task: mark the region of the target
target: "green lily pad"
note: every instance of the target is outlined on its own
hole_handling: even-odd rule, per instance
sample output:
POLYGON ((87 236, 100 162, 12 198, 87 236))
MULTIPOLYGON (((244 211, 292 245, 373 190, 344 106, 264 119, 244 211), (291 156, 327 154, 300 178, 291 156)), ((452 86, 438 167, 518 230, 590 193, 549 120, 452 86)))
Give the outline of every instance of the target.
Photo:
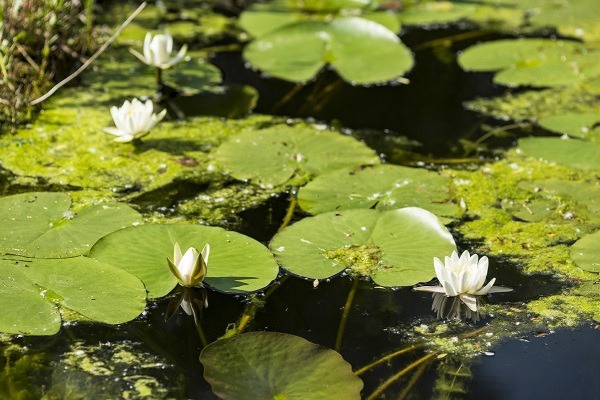
POLYGON ((234 179, 249 180, 256 184, 267 187, 272 187, 286 184, 293 185, 301 185, 321 174, 337 169, 378 163, 379 159, 373 151, 359 141, 335 132, 317 130, 304 127, 277 127, 268 129, 240 134, 223 143, 215 153, 215 159, 234 179))
POLYGON ((220 398, 227 400, 283 399, 290 400, 308 400, 319 399, 344 400, 359 399, 363 384, 360 378, 353 373, 351 367, 337 352, 312 343, 300 337, 288 334, 271 332, 251 332, 228 339, 219 340, 207 346, 201 353, 200 360, 204 366, 204 377, 210 384, 213 392, 220 398))
POLYGON ((587 141, 576 139, 544 138, 525 138, 519 140, 519 148, 526 154, 530 156, 542 159, 546 161, 553 162, 575 168, 579 168, 585 170, 600 170, 600 146, 587 141))
POLYGON ((293 274, 312 279, 324 279, 337 274, 348 268, 361 275, 370 276, 378 284, 384 286, 407 286, 430 280, 434 276, 433 257, 442 257, 449 254, 457 248, 452 236, 436 216, 428 211, 413 206, 396 210, 384 211, 357 209, 326 213, 304 219, 287 227, 274 237, 269 246, 282 266, 293 274))
POLYGON ((298 196, 298 203, 302 209, 313 214, 318 214, 330 211, 355 208, 375 208, 379 210, 387 210, 414 206, 423 208, 439 216, 455 217, 460 215, 461 211, 459 206, 450 203, 448 186, 451 180, 436 173, 421 169, 384 164, 371 167, 361 168, 357 170, 339 170, 321 175, 300 189, 298 196))
POLYGON ((552 216, 556 209, 557 203, 551 200, 539 199, 533 199, 533 200, 508 206, 503 208, 507 209, 512 215, 520 220, 530 222, 540 222, 552 216))
POLYGON ((517 186, 539 194, 549 196, 558 196, 571 199, 582 205, 586 206, 592 215, 600 215, 600 184, 596 181, 571 181, 560 179, 548 179, 539 181, 523 182, 517 186))
POLYGON ((321 21, 304 21, 286 25, 251 42, 244 50, 244 57, 255 67, 264 71, 272 76, 296 82, 305 82, 311 80, 325 65, 331 64, 343 79, 354 84, 373 84, 392 80, 401 76, 413 66, 412 53, 401 42, 396 34, 378 23, 360 17, 340 17, 329 22, 321 21))
POLYGON ((549 0, 544 1, 534 0, 526 0, 521 3, 521 7, 526 8, 529 13, 529 22, 535 25, 549 27, 555 27, 563 35, 573 36, 590 42, 597 41, 600 37, 600 20, 598 17, 600 14, 600 2, 593 0, 563 0, 559 1, 549 0))
POLYGON ((106 203, 88 207, 75 214, 70 211, 71 201, 69 195, 58 193, 26 193, 0 198, 0 253, 39 258, 58 258, 71 257, 86 254, 94 243, 103 236, 116 230, 141 222, 141 215, 127 205, 106 203))
POLYGON ((600 128, 596 125, 600 124, 600 113, 566 113, 568 114, 555 115, 546 117, 539 120, 538 124, 544 128, 551 131, 563 134, 566 134, 573 137, 578 137, 590 140, 591 139, 596 139, 600 137, 600 128))
POLYGON ((126 228, 104 237, 91 249, 90 257, 125 270, 138 277, 146 286, 149 298, 158 298, 166 295, 176 286, 177 280, 171 273, 167 263, 167 258, 172 260, 174 243, 178 242, 183 252, 188 248, 193 246, 199 250, 208 242, 211 246, 206 283, 219 290, 231 293, 245 293, 263 289, 278 275, 279 267, 266 247, 253 239, 238 233, 227 231, 221 228, 195 225, 165 225, 153 224, 126 228))
POLYGON ((600 231, 599 231, 583 237, 570 247, 570 253, 571 257, 578 266, 584 270, 597 273, 600 273, 600 231))
POLYGON ((0 304, 4 312, 0 315, 0 331, 8 333, 19 333, 39 335, 52 335, 60 329, 61 320, 58 308, 62 309, 63 318, 71 320, 82 318, 112 324, 118 324, 134 319, 144 310, 146 302, 146 291, 141 281, 134 276, 113 266, 97 262, 86 257, 75 257, 63 259, 42 259, 14 261, 0 259, 0 304))
POLYGON ((509 39, 479 44, 468 49, 459 55, 458 61, 462 68, 468 71, 499 71, 494 78, 494 82, 508 86, 526 85, 539 87, 546 86, 555 86, 575 84, 600 75, 600 52, 588 50, 583 44, 576 42, 558 41, 547 39, 509 39))

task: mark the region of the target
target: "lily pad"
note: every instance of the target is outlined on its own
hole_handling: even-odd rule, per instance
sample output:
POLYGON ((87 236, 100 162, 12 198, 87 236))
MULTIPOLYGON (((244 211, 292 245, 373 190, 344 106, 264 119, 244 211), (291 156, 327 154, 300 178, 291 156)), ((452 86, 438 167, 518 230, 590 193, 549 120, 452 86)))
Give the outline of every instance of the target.
POLYGON ((384 164, 371 167, 361 168, 357 170, 339 170, 321 175, 300 189, 298 196, 298 202, 301 208, 310 213, 317 214, 330 211, 355 208, 374 208, 380 210, 387 210, 414 206, 423 208, 439 216, 454 217, 460 215, 461 209, 455 204, 450 203, 448 186, 451 180, 436 173, 421 169, 384 164))
POLYGON ((219 290, 230 293, 244 293, 256 291, 264 288, 278 275, 279 267, 266 247, 253 239, 238 233, 227 231, 221 228, 195 225, 164 225, 154 224, 136 226, 121 230, 102 238, 91 250, 90 257, 125 270, 138 277, 146 286, 149 298, 158 298, 166 295, 176 286, 177 280, 171 273, 167 263, 167 257, 172 260, 174 243, 178 242, 183 252, 191 246, 200 250, 207 242, 211 246, 206 283, 219 290))
POLYGON ((568 113, 566 114, 556 115, 543 118, 538 121, 539 125, 548 130, 559 133, 590 140, 597 140, 600 136, 600 129, 598 126, 600 123, 600 113, 568 113))
POLYGON ((319 399, 344 400, 359 399, 363 384, 360 378, 353 373, 351 367, 337 352, 312 343, 300 337, 288 334, 271 332, 252 332, 213 342, 202 351, 200 360, 204 366, 204 377, 209 382, 214 393, 220 398, 227 400, 284 399, 289 400, 308 400, 319 399))
POLYGON ((364 210, 359 209, 330 212, 306 218, 284 229, 273 238, 270 244, 271 249, 282 266, 293 274, 312 279, 321 279, 328 278, 341 272, 348 268, 358 274, 371 277, 378 284, 384 286, 407 286, 430 280, 434 276, 433 257, 442 257, 457 249, 452 236, 434 214, 420 208, 408 207, 391 211, 364 210))
POLYGON ((325 65, 330 64, 343 79, 354 84, 373 84, 389 81, 401 76, 413 66, 413 59, 410 50, 403 45, 396 34, 378 23, 360 17, 340 17, 329 22, 321 21, 304 21, 286 25, 251 42, 244 50, 244 57, 255 67, 264 71, 272 76, 296 82, 305 82, 313 79, 325 65))
POLYGON ((301 185, 321 174, 338 169, 379 163, 379 159, 373 151, 359 141, 335 132, 311 129, 306 127, 277 127, 258 131, 242 133, 223 143, 215 153, 215 160, 233 177, 240 180, 249 180, 256 184, 267 187, 272 187, 286 184, 291 185, 301 185))
POLYGON ((554 196, 571 199, 586 207, 593 216, 600 215, 600 184, 596 181, 571 181, 559 179, 548 179, 539 181, 523 182, 517 186, 527 189, 540 195, 545 195, 549 197, 554 196))
POLYGON ((134 276, 122 270, 109 265, 97 262, 86 257, 75 257, 64 259, 43 259, 12 261, 0 259, 0 304, 4 312, 0 315, 0 331, 17 334, 50 335, 57 332, 61 325, 60 308, 65 319, 87 319, 112 324, 127 322, 138 316, 145 309, 146 291, 141 281, 134 276))
POLYGON ((577 42, 559 41, 547 39, 508 39, 484 43, 473 46, 460 54, 458 61, 462 68, 468 71, 499 71, 494 78, 494 82, 508 86, 530 85, 538 87, 568 85, 579 83, 600 75, 600 52, 587 49, 583 44, 577 42))
POLYGON ((542 199, 533 199, 533 200, 516 204, 512 204, 507 207, 502 207, 509 211, 512 215, 520 220, 530 222, 540 222, 552 216, 556 209, 557 204, 554 201, 542 199))
POLYGON ((570 253, 571 257, 578 266, 584 270, 597 273, 600 273, 600 231, 599 231, 583 237, 570 247, 570 253))
POLYGON ((525 138, 519 140, 519 148, 527 155, 545 160, 545 161, 554 162, 575 168, 579 168, 585 170, 600 170, 600 146, 594 143, 582 140, 576 139, 546 138, 525 138))
POLYGON ((70 211, 71 201, 69 195, 58 193, 26 193, 0 198, 0 253, 39 258, 58 258, 71 257, 86 254, 94 243, 103 236, 116 230, 141 222, 141 215, 125 204, 109 203, 88 207, 75 214, 70 211))

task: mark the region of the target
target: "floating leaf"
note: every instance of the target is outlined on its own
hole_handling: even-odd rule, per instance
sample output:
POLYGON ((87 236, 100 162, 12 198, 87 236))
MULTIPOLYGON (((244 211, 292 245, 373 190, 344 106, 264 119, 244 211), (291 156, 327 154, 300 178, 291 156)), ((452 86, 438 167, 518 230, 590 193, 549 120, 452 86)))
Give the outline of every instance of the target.
POLYGON ((348 210, 326 213, 304 219, 286 228, 274 237, 270 244, 271 249, 282 266, 293 274, 312 279, 324 279, 337 274, 348 268, 361 275, 371 276, 376 283, 383 286, 406 286, 430 280, 434 276, 433 257, 442 257, 451 253, 456 247, 452 236, 434 214, 414 206, 401 209, 381 212, 376 210, 348 210))
POLYGON ((600 231, 599 231, 583 237, 570 247, 570 253, 571 257, 578 266, 584 270, 597 273, 600 273, 600 231))
POLYGON ((538 181, 520 183, 519 187, 527 189, 540 195, 553 196, 559 196, 563 198, 571 199, 582 205, 586 206, 593 216, 600 215, 600 184, 596 181, 574 181, 559 179, 547 179, 538 181))
POLYGON ((4 312, 0 315, 0 331, 8 333, 19 333, 41 335, 52 335, 60 329, 60 315, 57 308, 62 309, 66 318, 71 319, 79 315, 87 319, 112 324, 127 322, 138 316, 145 309, 146 291, 141 281, 134 276, 113 266, 97 262, 86 257, 75 257, 63 259, 42 259, 14 261, 0 259, 0 304, 4 312), (73 311, 74 315, 64 311, 73 311))
POLYGON ((409 70, 413 63, 411 52, 400 41, 396 34, 380 24, 363 18, 353 17, 334 18, 331 22, 319 21, 307 21, 286 25, 251 42, 244 50, 244 58, 254 66, 276 77, 297 82, 304 82, 312 79, 327 63, 335 68, 342 78, 354 84, 369 84, 385 82, 397 78, 409 70))
POLYGON ((101 204, 85 208, 76 214, 70 212, 71 200, 68 195, 59 193, 40 193, 26 193, 0 198, 0 253, 40 258, 71 257, 86 254, 93 244, 103 236, 114 231, 141 221, 141 215, 125 204, 101 204))
POLYGON ((552 200, 534 199, 533 200, 515 204, 503 208, 507 209, 511 214, 520 220, 530 222, 539 222, 552 216, 555 211, 557 204, 552 200))
POLYGON ((362 380, 353 373, 351 367, 337 352, 312 343, 300 337, 288 334, 269 332, 252 332, 213 342, 202 351, 200 360, 204 366, 204 377, 209 382, 214 393, 220 398, 227 400, 283 399, 290 400, 337 399, 342 400, 361 399, 360 392, 363 386, 362 380))
POLYGON ((593 0, 569 0, 553 1, 525 0, 515 3, 528 11, 528 21, 535 25, 549 27, 554 27, 563 35, 574 36, 590 42, 600 39, 600 21, 598 17, 600 14, 600 2, 593 0))
POLYGON ((544 128, 551 131, 563 134, 566 134, 573 137, 578 137, 588 139, 596 139, 600 137, 600 130, 596 127, 600 122, 600 113, 566 113, 568 114, 555 115, 546 117, 539 120, 538 124, 544 128))
POLYGON ((459 56, 458 61, 462 68, 468 71, 501 71, 494 76, 494 82, 509 86, 527 85, 534 86, 551 86, 575 84, 594 77, 600 75, 600 52, 589 51, 583 44, 576 42, 558 41, 547 39, 511 39, 484 43, 476 45, 466 50, 459 56))
POLYGON ((232 177, 242 180, 250 180, 254 183, 264 186, 277 186, 285 184, 300 185, 319 175, 336 169, 378 163, 379 159, 372 150, 353 138, 329 131, 321 131, 303 127, 279 127, 243 133, 232 138, 219 147, 214 157, 232 177))
POLYGON ((168 268, 167 258, 172 260, 174 243, 178 242, 183 252, 191 246, 200 250, 208 242, 211 247, 206 282, 214 288, 231 293, 244 293, 260 290, 267 286, 278 275, 278 266, 266 247, 253 239, 238 233, 227 231, 221 228, 195 225, 162 225, 154 224, 126 228, 104 237, 91 249, 90 257, 125 270, 138 277, 146 286, 150 299, 165 296, 173 289, 177 281, 168 268))
POLYGON ((300 189, 298 196, 298 203, 304 210, 313 214, 318 214, 329 211, 356 208, 375 208, 379 210, 387 210, 413 206, 420 207, 432 212, 439 216, 458 216, 461 210, 458 206, 449 202, 449 179, 438 174, 427 170, 385 164, 354 170, 339 170, 321 175, 300 189))
POLYGON ((545 138, 525 138, 519 140, 519 148, 526 154, 533 157, 540 158, 546 161, 559 163, 570 167, 588 170, 600 170, 600 146, 583 140, 575 139, 545 138))

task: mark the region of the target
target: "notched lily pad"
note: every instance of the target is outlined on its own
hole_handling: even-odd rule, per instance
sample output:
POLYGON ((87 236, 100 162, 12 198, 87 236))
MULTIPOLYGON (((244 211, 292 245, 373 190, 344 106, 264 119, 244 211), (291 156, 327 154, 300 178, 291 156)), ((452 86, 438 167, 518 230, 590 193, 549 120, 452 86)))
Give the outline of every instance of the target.
POLYGON ((538 121, 539 125, 546 129, 557 133, 566 134, 573 137, 577 137, 592 140, 598 140, 600 137, 600 113, 566 113, 568 114, 554 115, 543 118, 538 121))
POLYGON ((358 274, 371 277, 377 284, 384 286, 407 286, 430 280, 434 276, 433 257, 442 257, 457 249, 452 236, 434 214, 420 208, 408 207, 395 210, 385 211, 353 209, 326 213, 304 219, 286 228, 274 237, 269 246, 282 266, 293 274, 312 279, 324 279, 337 274, 348 268, 358 274))
POLYGON ((571 257, 578 266, 584 270, 597 273, 600 273, 600 231, 599 231, 583 237, 570 247, 570 253, 571 257))
POLYGON ((600 74, 600 52, 587 49, 583 44, 577 42, 559 41, 547 39, 508 39, 478 44, 468 49, 459 55, 458 61, 462 68, 468 71, 499 71, 494 78, 494 82, 508 86, 530 85, 536 87, 570 85, 589 80, 600 74))
POLYGON ((114 324, 126 322, 135 318, 144 310, 146 302, 146 291, 141 281, 134 276, 122 270, 109 265, 97 262, 86 257, 75 257, 64 259, 43 259, 12 261, 0 259, 0 301, 3 311, 0 317, 0 331, 13 334, 50 335, 57 332, 61 325, 61 313, 65 319, 82 319, 114 324), (59 314, 58 309, 64 310, 59 314))
POLYGON ((277 276, 279 268, 267 248, 253 239, 238 233, 227 231, 221 228, 195 225, 164 225, 155 224, 137 226, 118 231, 101 239, 91 250, 90 257, 125 270, 138 277, 146 286, 149 298, 157 298, 167 295, 178 282, 168 269, 167 258, 173 259, 174 242, 178 242, 183 252, 191 246, 200 250, 207 242, 211 246, 206 283, 219 290, 230 293, 245 293, 263 289, 277 276))
POLYGON ((240 180, 249 180, 256 184, 267 187, 273 187, 286 184, 291 185, 301 185, 321 174, 341 168, 380 163, 379 159, 373 151, 359 141, 335 132, 318 130, 307 127, 295 127, 282 126, 262 130, 242 133, 223 143, 215 153, 215 159, 233 177, 240 180))
POLYGON ((141 215, 127 205, 115 203, 100 204, 88 207, 76 213, 70 212, 71 200, 67 194, 38 192, 21 194, 0 198, 0 253, 20 256, 40 258, 57 258, 72 257, 86 254, 94 243, 103 236, 116 230, 141 222, 141 215))
POLYGON ((549 162, 553 162, 575 168, 586 170, 600 170, 600 145, 593 142, 577 139, 547 138, 525 138, 519 140, 519 147, 521 151, 530 156, 542 159, 549 162))
POLYGON ((412 67, 413 59, 410 50, 404 46, 396 34, 378 23, 360 17, 342 17, 327 21, 309 20, 286 25, 251 42, 244 50, 243 55, 253 66, 275 77, 297 82, 305 82, 313 79, 325 65, 331 65, 343 79, 354 84, 372 84, 386 82, 400 77, 412 67))
POLYGON ((337 210, 356 208, 374 208, 380 210, 387 210, 414 206, 423 208, 439 216, 454 217, 460 216, 462 211, 459 206, 450 202, 449 195, 449 179, 436 173, 420 169, 384 164, 352 170, 338 170, 319 176, 300 189, 298 196, 298 203, 305 211, 314 214, 337 210))
POLYGON ((245 400, 266 399, 307 400, 320 399, 343 400, 360 399, 360 392, 363 386, 362 380, 353 373, 351 367, 337 352, 312 343, 300 337, 288 334, 271 332, 252 332, 213 342, 202 351, 200 360, 204 366, 204 377, 209 382, 214 393, 220 398, 227 400, 245 400))

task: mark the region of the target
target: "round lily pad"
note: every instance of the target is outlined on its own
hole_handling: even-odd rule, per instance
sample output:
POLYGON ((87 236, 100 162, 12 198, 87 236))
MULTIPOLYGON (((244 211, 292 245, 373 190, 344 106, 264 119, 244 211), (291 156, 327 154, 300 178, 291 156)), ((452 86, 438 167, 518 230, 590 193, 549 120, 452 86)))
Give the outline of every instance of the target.
POLYGON ((338 170, 319 176, 300 189, 298 196, 298 202, 301 208, 310 213, 317 214, 330 211, 355 208, 375 208, 379 210, 387 210, 413 206, 420 207, 432 212, 439 216, 460 216, 461 208, 455 204, 450 203, 448 186, 451 180, 436 173, 422 169, 411 168, 386 164, 354 170, 338 170))
POLYGON ((519 148, 526 154, 530 156, 542 159, 546 161, 553 162, 571 167, 587 170, 600 170, 600 145, 588 141, 577 139, 545 138, 525 138, 519 140, 519 148))
POLYGON ((543 118, 538 121, 539 125, 548 130, 559 133, 568 135, 574 137, 578 137, 588 139, 595 139, 600 138, 600 130, 596 127, 600 122, 600 113, 566 113, 568 114, 554 115, 543 118))
POLYGON ((584 270, 592 272, 600 273, 600 231, 599 231, 583 237, 570 247, 570 253, 571 257, 578 266, 584 270))
POLYGON ((227 400, 254 400, 259 399, 314 400, 318 399, 343 400, 360 399, 363 382, 353 373, 350 365, 335 351, 312 343, 300 337, 288 334, 269 332, 252 332, 213 342, 202 351, 200 360, 204 366, 204 377, 210 384, 213 391, 219 398, 227 400))
POLYGON ((379 159, 373 150, 353 138, 334 132, 317 130, 306 127, 278 127, 257 131, 249 131, 233 137, 218 148, 214 158, 234 179, 249 180, 256 184, 267 187, 272 187, 286 184, 293 185, 300 185, 321 174, 341 168, 380 163, 379 159))
POLYGON ((464 4, 462 3, 447 1, 429 1, 427 2, 419 2, 408 4, 398 15, 400 20, 403 24, 416 25, 421 25, 442 24, 454 22, 468 17, 478 9, 476 5, 468 3, 464 4))
POLYGON ((278 274, 278 266, 267 248, 253 239, 238 233, 225 230, 221 228, 195 225, 162 225, 157 224, 135 226, 118 231, 101 239, 91 250, 90 257, 123 269, 138 277, 146 286, 149 298, 156 298, 164 296, 170 292, 178 282, 167 265, 167 258, 173 260, 173 249, 176 241, 184 252, 191 246, 201 250, 206 243, 210 244, 210 254, 208 262, 208 272, 205 282, 219 290, 231 293, 243 293, 257 291, 267 286, 278 274))
POLYGON ((407 286, 430 280, 434 275, 433 258, 446 256, 456 249, 452 236, 435 215, 421 208, 408 207, 395 210, 385 211, 354 209, 326 213, 304 219, 289 226, 283 230, 272 239, 270 247, 277 259, 285 269, 296 275, 312 279, 324 279, 337 274, 348 268, 358 274, 371 277, 378 284, 384 286, 407 286))
POLYGON ((3 311, 0 315, 0 331, 8 333, 19 333, 39 335, 52 335, 60 329, 61 320, 58 308, 62 309, 63 319, 83 319, 113 324, 123 323, 132 320, 144 310, 146 302, 146 291, 141 281, 134 276, 121 269, 95 261, 86 257, 73 257, 64 259, 36 259, 32 261, 0 260, 0 301, 3 311))
POLYGON ((305 82, 314 78, 319 71, 327 64, 331 65, 343 79, 354 84, 373 84, 392 80, 401 76, 413 66, 413 59, 410 50, 404 46, 396 34, 384 26, 369 20, 357 17, 342 17, 327 21, 308 20, 286 25, 279 29, 268 33, 251 42, 244 50, 244 57, 255 67, 264 71, 272 76, 296 82, 305 82))
POLYGON ((71 257, 86 254, 93 244, 104 235, 127 226, 141 222, 141 215, 125 204, 109 203, 88 207, 75 214, 70 211, 71 200, 68 195, 60 193, 39 193, 27 193, 4 197, 0 199, 0 253, 40 258, 71 257))
POLYGON ((458 61, 462 68, 468 71, 501 71, 495 75, 494 82, 509 86, 527 85, 540 87, 545 86, 570 85, 589 79, 600 74, 600 52, 589 51, 582 43, 545 39, 508 39, 484 43, 476 45, 466 50, 459 56, 458 61))

